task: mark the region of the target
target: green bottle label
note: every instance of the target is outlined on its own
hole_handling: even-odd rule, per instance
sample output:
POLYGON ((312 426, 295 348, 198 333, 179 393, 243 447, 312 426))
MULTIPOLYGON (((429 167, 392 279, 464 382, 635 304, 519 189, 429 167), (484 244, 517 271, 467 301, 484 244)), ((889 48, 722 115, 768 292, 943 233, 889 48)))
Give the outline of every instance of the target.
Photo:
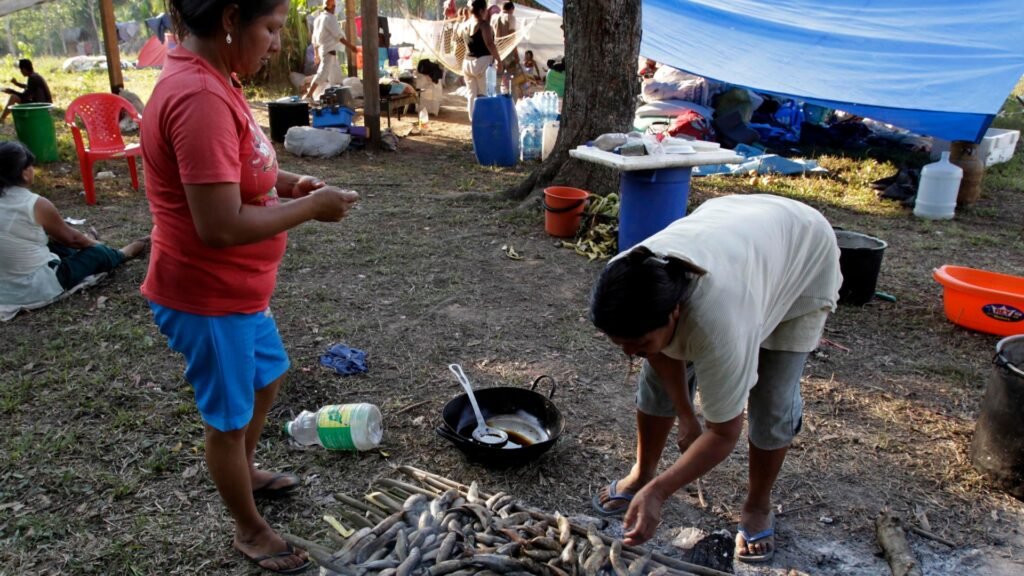
POLYGON ((325 448, 340 450, 356 450, 352 437, 351 428, 352 412, 355 407, 351 405, 333 405, 321 410, 318 416, 318 433, 320 441, 325 448))

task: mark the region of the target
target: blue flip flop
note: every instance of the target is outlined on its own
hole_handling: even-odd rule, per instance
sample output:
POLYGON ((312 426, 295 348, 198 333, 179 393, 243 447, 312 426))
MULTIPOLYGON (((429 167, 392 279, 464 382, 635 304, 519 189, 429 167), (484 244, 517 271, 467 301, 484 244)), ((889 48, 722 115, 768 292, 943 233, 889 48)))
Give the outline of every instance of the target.
POLYGON ((772 539, 769 550, 763 554, 757 555, 740 553, 738 542, 735 554, 736 559, 743 562, 752 564, 769 562, 773 557, 775 552, 774 535, 775 535, 774 520, 774 515, 771 516, 771 526, 763 531, 751 535, 741 526, 737 527, 738 536, 742 536, 747 545, 771 538, 772 539))
POLYGON ((614 517, 624 515, 628 507, 628 505, 634 498, 635 494, 623 492, 617 492, 617 480, 613 480, 608 487, 608 498, 604 504, 606 505, 611 502, 618 501, 625 501, 627 505, 618 508, 612 509, 605 508, 600 501, 600 492, 596 493, 592 500, 592 505, 595 511, 600 515, 606 517, 614 517))

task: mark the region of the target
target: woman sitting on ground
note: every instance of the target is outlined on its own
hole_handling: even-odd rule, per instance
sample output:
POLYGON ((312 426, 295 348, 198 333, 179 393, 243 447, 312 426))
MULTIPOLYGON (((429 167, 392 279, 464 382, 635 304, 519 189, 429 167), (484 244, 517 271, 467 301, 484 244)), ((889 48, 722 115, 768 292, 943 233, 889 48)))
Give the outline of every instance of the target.
POLYGON ((29 305, 51 300, 82 282, 87 276, 110 271, 144 252, 148 246, 148 238, 137 240, 118 250, 112 249, 85 235, 66 224, 56 208, 49 200, 31 192, 28 188, 34 181, 34 156, 21 142, 0 142, 0 305, 29 305))
POLYGON ((523 97, 529 97, 535 92, 543 90, 544 82, 544 72, 540 64, 535 61, 533 50, 526 50, 524 54, 524 58, 522 62, 522 71, 526 80, 522 87, 523 97))

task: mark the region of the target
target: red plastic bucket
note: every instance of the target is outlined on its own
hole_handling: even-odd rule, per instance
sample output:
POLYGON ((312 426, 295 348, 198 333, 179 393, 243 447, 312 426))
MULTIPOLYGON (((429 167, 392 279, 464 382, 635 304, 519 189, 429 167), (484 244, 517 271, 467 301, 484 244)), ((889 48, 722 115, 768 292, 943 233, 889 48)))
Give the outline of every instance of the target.
POLYGON ((544 189, 545 229, 548 234, 555 237, 574 237, 579 227, 586 201, 590 194, 586 191, 571 187, 553 186, 544 189))

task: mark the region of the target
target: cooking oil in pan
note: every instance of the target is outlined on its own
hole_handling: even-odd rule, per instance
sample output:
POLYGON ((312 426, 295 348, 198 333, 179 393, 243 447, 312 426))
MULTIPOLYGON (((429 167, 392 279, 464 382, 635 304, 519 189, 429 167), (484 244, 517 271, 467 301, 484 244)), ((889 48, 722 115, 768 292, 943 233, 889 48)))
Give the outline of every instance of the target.
POLYGON ((507 433, 508 440, 503 449, 514 449, 528 446, 549 440, 550 436, 545 428, 536 417, 522 410, 520 410, 512 414, 495 415, 487 420, 487 425, 501 430, 507 433))

